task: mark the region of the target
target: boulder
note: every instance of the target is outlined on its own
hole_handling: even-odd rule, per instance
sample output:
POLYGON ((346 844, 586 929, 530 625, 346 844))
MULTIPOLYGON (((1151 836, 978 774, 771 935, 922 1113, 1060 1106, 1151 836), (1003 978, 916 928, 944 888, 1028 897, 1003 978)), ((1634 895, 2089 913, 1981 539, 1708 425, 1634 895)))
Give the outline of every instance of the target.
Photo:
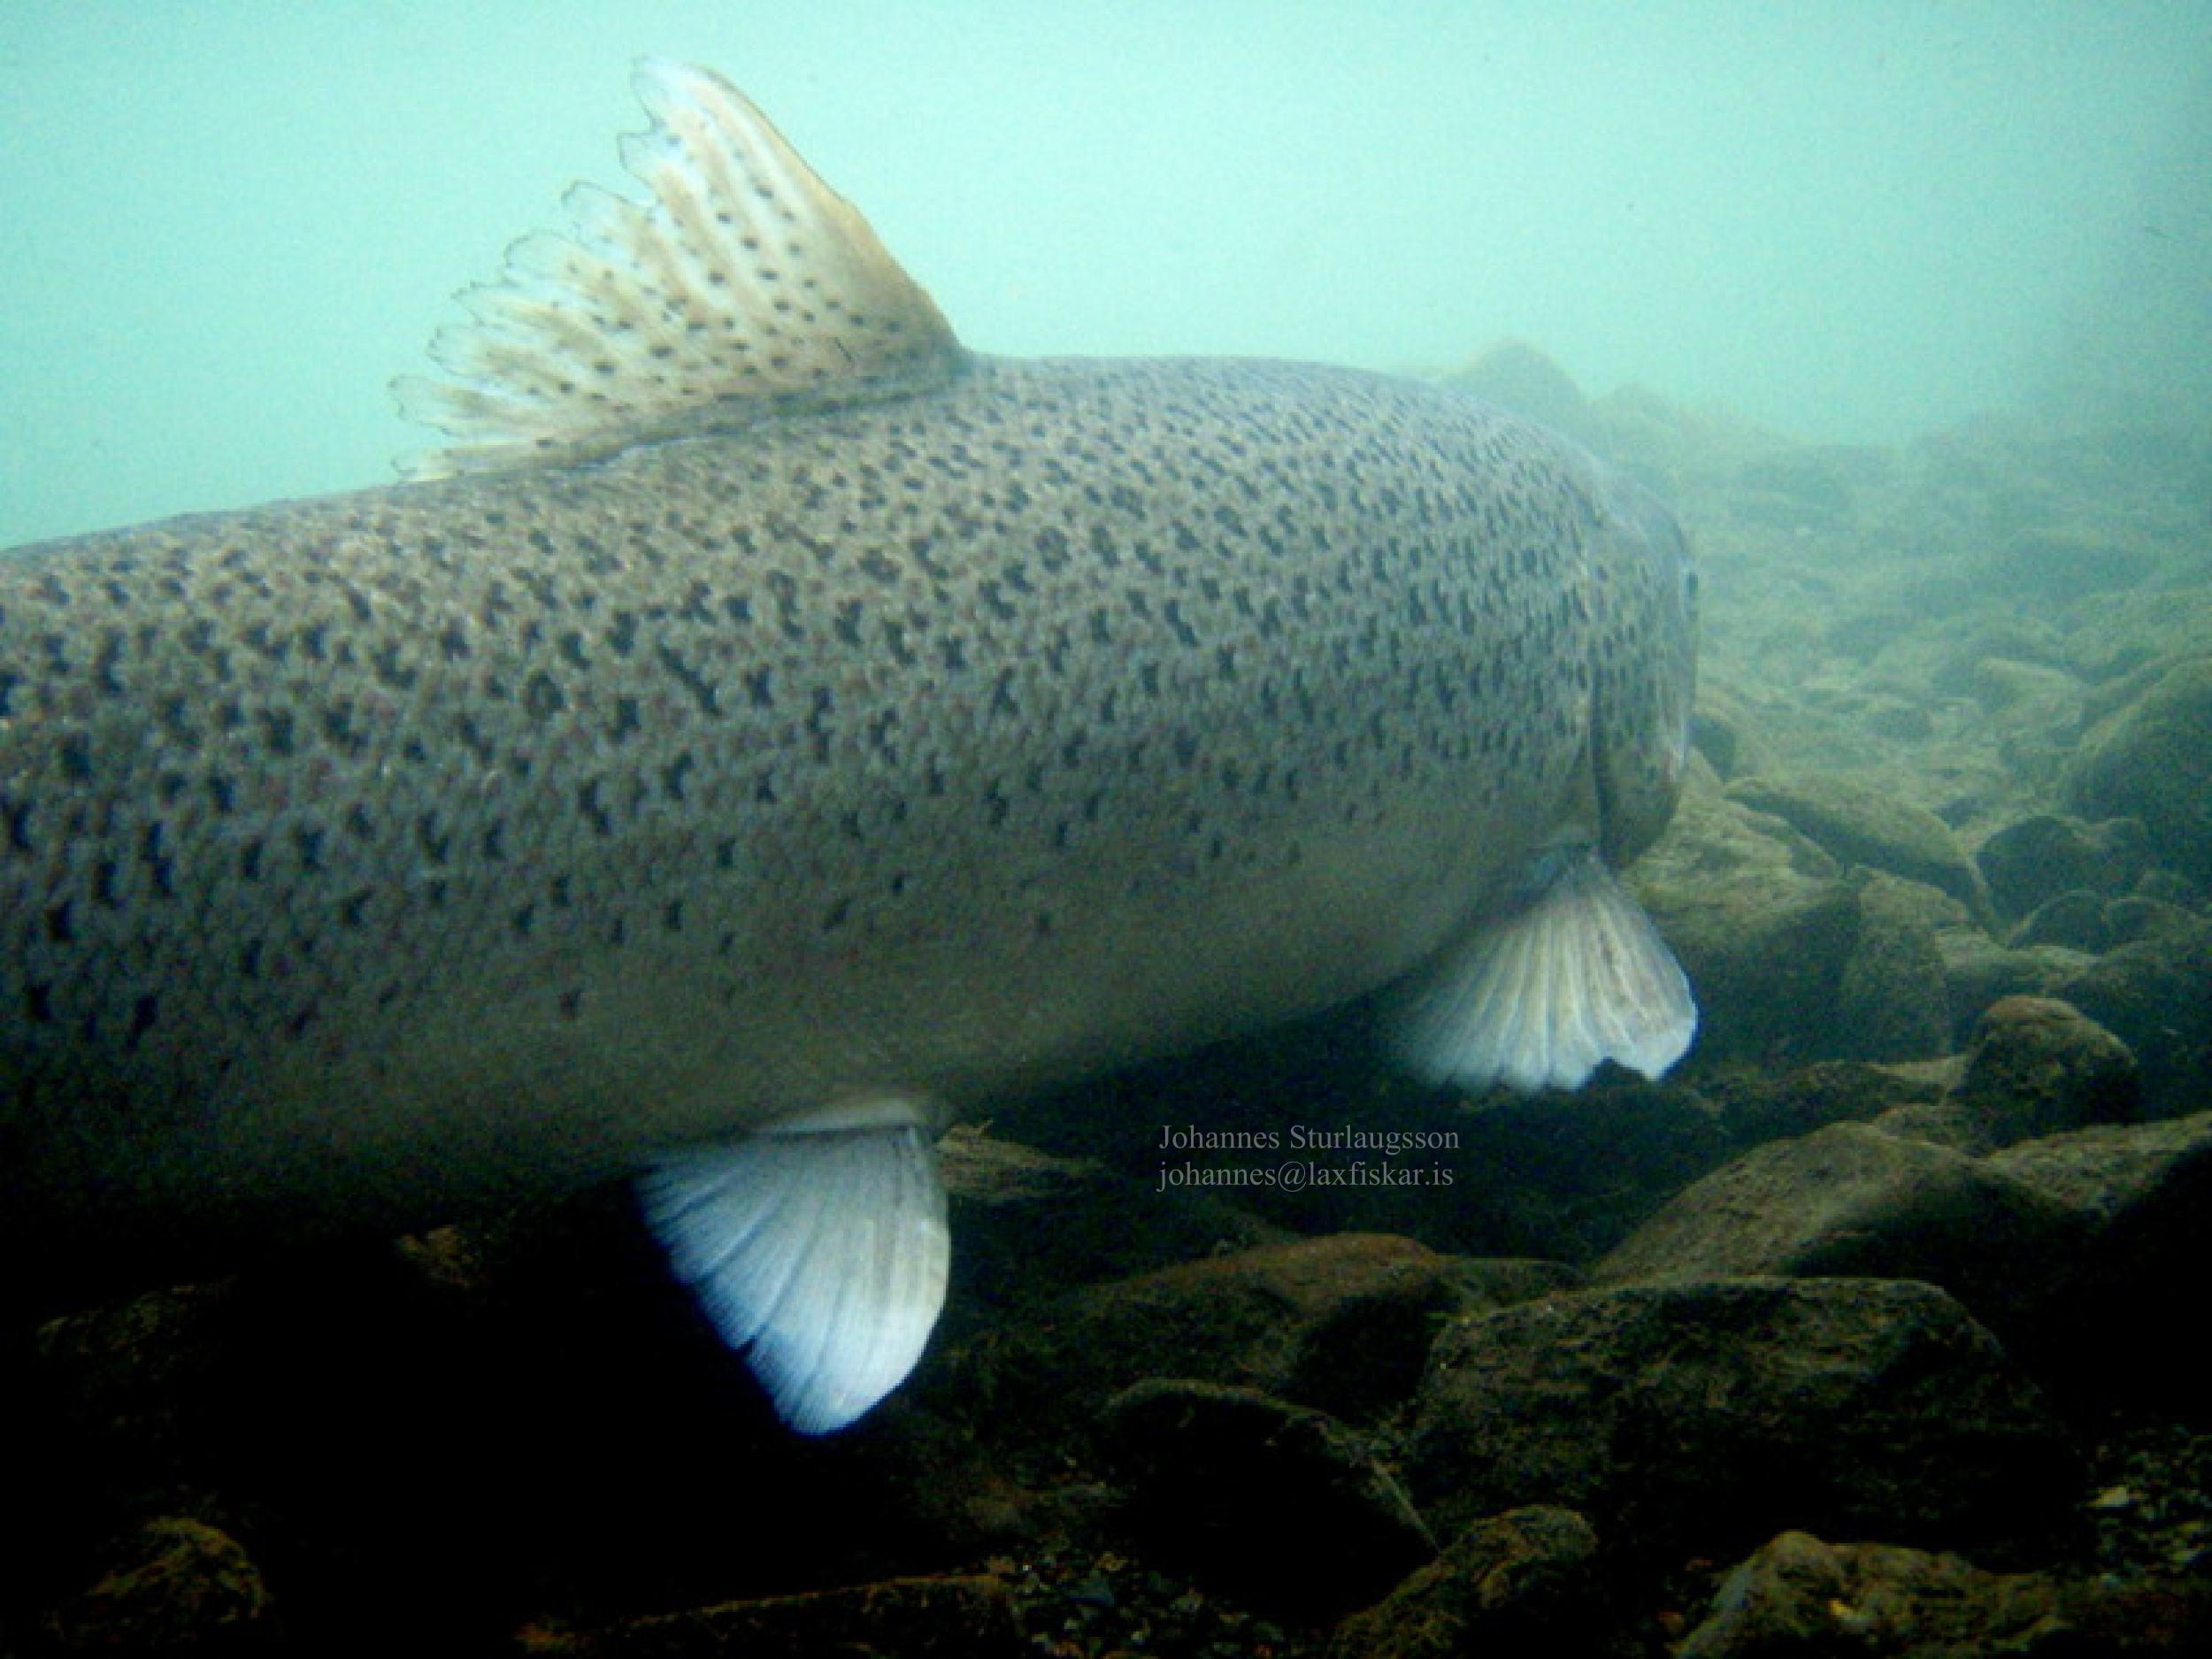
POLYGON ((1856 1124, 1839 1124, 1796 1140, 1760 1147, 1686 1189, 1595 1266, 1591 1279, 1597 1286, 1754 1276, 1874 1278, 1919 1280, 1940 1286, 2000 1334, 2018 1327, 2067 1270, 2088 1227, 2076 1209, 2030 1185, 1994 1172, 1971 1156, 1856 1124))
POLYGON ((1847 1057, 1876 1061, 1931 1059, 1949 1051, 1952 1025, 1946 968, 1928 907, 1917 896, 1925 894, 1948 902, 1922 884, 1878 872, 1868 872, 1855 884, 1860 923, 1839 985, 1835 1012, 1837 1045, 1847 1057))
POLYGON ((1741 1148, 1801 1135, 1835 1123, 1871 1120, 1906 1106, 1934 1103, 1941 1098, 1956 1058, 1942 1062, 1887 1065, 1853 1061, 1824 1061, 1783 1071, 1752 1066, 1734 1066, 1705 1080, 1704 1090, 1733 1141, 1741 1148))
POLYGON ((1967 1132, 1962 1145, 1981 1152, 2095 1124, 2132 1120, 2140 1108, 2140 1083, 2133 1056, 2120 1040, 2067 1002, 2051 998, 2012 996, 1991 1005, 1979 1020, 1963 1075, 1944 1101, 1947 1115, 1967 1132))
POLYGON ((48 1621, 54 1651, 68 1654, 160 1653, 241 1656, 286 1652, 285 1637, 262 1572, 234 1538, 219 1527, 186 1517, 163 1517, 141 1524, 111 1544, 97 1581, 58 1609, 48 1621))
POLYGON ((1128 1495, 1124 1524, 1146 1555, 1218 1586, 1257 1607, 1325 1619, 1370 1603, 1435 1555, 1435 1543, 1396 1480, 1379 1464, 1363 1438, 1331 1417, 1253 1391, 1179 1379, 1153 1379, 1115 1395, 1103 1412, 1104 1441, 1128 1495))
POLYGON ((1540 422, 1590 445, 1599 441, 1600 425, 1577 383, 1552 357, 1527 342, 1509 338, 1494 342, 1463 367, 1442 376, 1442 383, 1540 422))
POLYGON ((1378 1604, 1342 1621, 1333 1636, 1326 1659, 1450 1659, 1478 1653, 1488 1659, 1552 1659, 1552 1655, 1597 1652, 1609 1622, 1595 1533, 1573 1510, 1537 1505, 1478 1520, 1378 1604))
POLYGON ((1791 1525, 1955 1545, 2040 1531, 2065 1509, 2079 1477, 2063 1425, 1991 1334, 1934 1286, 1882 1280, 1747 1279, 1609 1288, 1557 1296, 1454 1323, 1439 1340, 1420 1396, 1404 1465, 1408 1483, 1432 1527, 1461 1531, 1484 1516, 1535 1502, 1573 1508, 1627 1548, 1663 1555, 1739 1549, 1791 1525))
POLYGON ((1978 871, 1944 820, 1900 797, 1893 787, 1830 774, 1769 773, 1736 780, 1726 787, 1729 797, 1752 809, 1784 819, 1844 864, 1861 864, 1935 887, 1959 901, 1978 918, 1986 914, 1989 903, 1978 871))
POLYGON ((2212 1647, 2212 1587, 2199 1580, 2065 1579, 2045 1574, 1986 1571, 1961 1557, 1877 1543, 1832 1544, 1805 1532, 1790 1531, 1769 1541, 1724 1578, 1708 1617, 1675 1650, 1676 1659, 1828 1659, 1837 1655, 1880 1655, 1885 1659, 1953 1659, 1997 1654, 2056 1659, 2079 1655, 2141 1655, 2200 1654, 2212 1647))
POLYGON ((2212 657, 2197 657, 2170 667, 2141 696, 2095 725, 2084 738, 2064 780, 2069 796, 2078 810, 2099 817, 2129 816, 2141 819, 2158 858, 2198 883, 2212 883, 2212 657))
POLYGON ((2148 850, 2147 838, 2139 819, 2117 818, 2094 824, 2056 813, 2042 812, 2013 821, 1990 834, 1976 851, 1976 861, 1998 910, 2010 918, 2024 917, 2052 898, 2076 889, 2113 895, 2127 891, 2145 867, 2148 850))
POLYGON ((2048 995, 2096 962, 2093 954, 2062 945, 2037 944, 2009 947, 1995 940, 1977 926, 1961 925, 1939 929, 1934 938, 1943 961, 1947 1002, 1956 1039, 1965 1042, 1983 1013, 1995 1002, 2012 995, 2048 995))
POLYGON ((2167 922, 2078 967, 2054 987, 2051 993, 2106 1027, 2128 1046, 2140 1067, 2147 1115, 2177 1115, 2212 1106, 2212 922, 2200 918, 2176 919, 2169 910, 2167 922))
POLYGON ((2037 906, 2010 934, 2008 941, 2015 949, 2054 945, 2094 956, 2109 948, 2113 941, 2107 915, 2108 900, 2092 890, 2078 888, 2059 893, 2037 906))
MULTIPOLYGON (((1006 1330, 987 1333, 956 1357, 941 1404, 949 1414, 987 1417, 994 1436, 1048 1433, 1088 1425, 1109 1396, 1146 1378, 1171 1376, 1256 1389, 1356 1421, 1378 1417, 1415 1392, 1435 1325, 1462 1303, 1456 1263, 1409 1240, 1388 1235, 1343 1234, 1233 1252, 1079 1291, 1006 1330)), ((1526 1285, 1532 1294, 1548 1286, 1538 1278, 1526 1285)))
POLYGON ((2028 1345, 2039 1371, 2076 1396, 2174 1411, 2201 1423, 2212 1421, 2212 1363, 2208 1363, 2198 1310, 2212 1267, 2212 1111, 2187 1118, 2139 1125, 2096 1126, 2019 1144, 1990 1156, 1989 1171, 2071 1208, 2086 1224, 2086 1233, 2068 1271, 2055 1282, 2038 1318, 2038 1339, 2028 1345))
POLYGON ((2024 530, 2012 537, 1986 561, 1983 575, 1989 590, 2050 603, 2067 603, 2093 593, 2133 588, 2154 571, 2158 562, 2155 548, 2125 539, 2101 525, 2060 525, 2024 530))
POLYGON ((1858 899, 1831 857, 1784 823, 1714 794, 1686 794, 1669 832, 1633 866, 1633 883, 1684 965, 1700 1002, 1701 1021, 1696 1054, 1701 1061, 1762 1056, 1776 1052, 1824 1054, 1832 1032, 1831 1015, 1858 932, 1858 899))

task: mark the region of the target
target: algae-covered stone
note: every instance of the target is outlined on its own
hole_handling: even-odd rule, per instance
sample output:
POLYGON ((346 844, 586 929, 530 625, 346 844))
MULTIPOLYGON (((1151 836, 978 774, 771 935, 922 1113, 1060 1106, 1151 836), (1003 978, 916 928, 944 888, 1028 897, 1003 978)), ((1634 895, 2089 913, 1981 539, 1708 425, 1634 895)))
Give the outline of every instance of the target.
POLYGON ((1503 339, 1490 345, 1463 367, 1441 376, 1441 383, 1504 407, 1591 442, 1598 439, 1599 425, 1577 382, 1553 358, 1531 343, 1517 339, 1503 339))
POLYGON ((104 1571, 95 1584, 51 1616, 48 1633, 60 1652, 70 1653, 157 1653, 235 1655, 280 1652, 284 1643, 270 1594, 259 1570, 237 1540, 219 1528, 189 1517, 166 1517, 145 1522, 112 1545, 104 1571))
POLYGON ((2140 1106, 2140 1085, 2134 1056, 2119 1039, 2067 1002, 2055 999, 2020 996, 2002 999, 1985 1012, 1979 1023, 1964 1075, 1947 1098, 1955 1113, 1974 1126, 1976 1149, 1999 1148, 2097 1124, 2132 1119, 2140 1106))
POLYGON ((2134 1125, 2101 1125, 2020 1144, 1991 1156, 1990 1171, 2074 1208, 2090 1229, 2070 1271, 2054 1288, 2039 1365, 2062 1376, 2070 1392, 2173 1410, 2202 1419, 2212 1399, 2212 1363, 2208 1363, 2199 1309, 2212 1262, 2212 1110, 2181 1118, 2134 1125))
POLYGON ((2140 698, 2097 724, 2085 736, 2065 779, 2068 794, 2078 810, 2101 817, 2131 816, 2141 819, 2160 857, 2196 881, 2212 881, 2212 657, 2201 657, 2171 666, 2140 698))
POLYGON ((955 1412, 985 1402, 996 1434, 1047 1433, 1089 1425, 1108 1396, 1147 1377, 1169 1375, 1260 1389, 1357 1421, 1389 1409, 1414 1392, 1435 1325, 1462 1302, 1455 1263, 1409 1240, 1386 1235, 1340 1234, 1225 1254, 1074 1293, 1011 1329, 988 1334, 961 1354, 945 1406, 955 1412))
POLYGON ((2047 602, 2068 603, 2089 594, 2132 588, 2151 573, 2157 565, 2157 550, 2095 525, 2068 525, 2026 530, 2010 539, 1984 566, 1984 581, 1992 590, 2047 602))
POLYGON ((1935 941, 1943 958, 1947 998, 1955 1033, 1963 1041, 1985 1010, 2004 997, 2019 995, 2048 995, 2095 963, 2093 955, 2062 945, 2038 943, 2012 947, 1998 941, 1979 927, 1969 925, 1938 929, 1935 941))
POLYGON ((1701 684, 1691 727, 1692 745, 1708 761, 1719 780, 1766 770, 1771 764, 1770 751, 1760 733, 1758 717, 1746 698, 1718 687, 1701 684))
POLYGON ((1697 1054, 1705 1060, 1774 1051, 1826 1052, 1835 1001, 1858 931, 1858 897, 1825 853, 1778 819, 1760 815, 1725 797, 1695 791, 1686 796, 1668 833, 1635 866, 1636 887, 1680 957, 1700 999, 1701 1020, 1697 1054))
POLYGON ((1684 1190, 1598 1264, 1592 1278, 1599 1285, 1755 1276, 1880 1278, 1919 1280, 1940 1286, 2000 1333, 2015 1326, 2069 1265, 2087 1228, 2077 1210, 2037 1188, 1990 1170, 1973 1156, 1855 1124, 1839 1124, 1796 1140, 1760 1147, 1684 1190))
POLYGON ((1829 774, 1768 774, 1736 780, 1728 786, 1728 796, 1755 810, 1783 818, 1843 863, 1863 864, 1937 887, 1981 915, 1988 905, 1979 875, 1947 825, 1931 812, 1899 797, 1893 787, 1829 774))
POLYGON ((1958 1556, 1876 1543, 1832 1544, 1806 1532, 1792 1530, 1770 1540, 1725 1576, 1709 1615, 1676 1650, 1676 1659, 1780 1659, 1780 1655, 1877 1655, 1926 1659, 1968 1655, 2043 1651, 2032 1644, 2055 1633, 2060 1601, 2058 1586, 2040 1574, 1993 1574, 1958 1556))
POLYGON ((1857 883, 1859 926, 1838 988, 1837 1030, 1839 1049, 1847 1057, 1880 1061, 1927 1059, 1948 1051, 1952 1029, 1946 970, 1929 907, 1918 896, 1932 891, 1919 883, 1874 871, 1857 883))
POLYGON ((1803 1135, 1834 1123, 1872 1120, 1895 1110, 1939 1100, 1957 1060, 1889 1065, 1855 1061, 1823 1061, 1782 1071, 1755 1066, 1734 1066, 1702 1080, 1701 1091, 1718 1112, 1732 1140, 1741 1148, 1803 1135))
POLYGON ((1113 1397, 1102 1413, 1106 1442, 1129 1494, 1125 1524, 1148 1553, 1263 1605, 1331 1617, 1371 1602, 1436 1553, 1434 1542, 1396 1479, 1379 1463, 1363 1436, 1329 1417, 1251 1390, 1164 1377, 1148 1379, 1113 1397))
POLYGON ((1610 1288, 1555 1297, 1455 1323, 1440 1339, 1424 1386, 1405 1465, 1408 1480, 1432 1527, 1461 1529, 1484 1516, 1532 1502, 1571 1506, 1601 1531, 1652 1553, 1745 1548, 1792 1523, 1916 1542, 2021 1536, 2050 1522, 2074 1493, 2078 1470, 2063 1426, 1992 1335, 1947 1294, 1927 1284, 1865 1279, 1791 1280, 1768 1278, 1610 1288))
POLYGON ((1487 1659, 1550 1659, 1551 1655, 1594 1653, 1609 1621, 1596 1535, 1586 1521, 1571 1509, 1534 1504, 1479 1520, 1378 1604, 1343 1621, 1328 1648, 1328 1659, 1453 1659, 1478 1652, 1487 1659))
POLYGON ((2212 921, 2177 918, 2080 966, 2052 991, 2111 1031, 2130 1047, 2141 1068, 2147 1111, 2167 1115, 2193 1111, 2208 1103, 2208 1078, 2212 1078, 2212 921))
POLYGON ((2095 955, 2108 948, 2113 941, 2106 913, 2107 900, 2088 889, 2078 888, 2057 894, 2036 907, 2010 934, 2008 942, 2015 948, 2056 946, 2095 955))

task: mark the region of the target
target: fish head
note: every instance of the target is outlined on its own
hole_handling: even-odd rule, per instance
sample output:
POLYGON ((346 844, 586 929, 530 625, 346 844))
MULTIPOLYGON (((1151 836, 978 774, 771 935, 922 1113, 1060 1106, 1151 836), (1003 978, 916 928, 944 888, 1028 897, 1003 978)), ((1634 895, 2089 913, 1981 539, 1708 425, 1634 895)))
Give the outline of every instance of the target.
POLYGON ((1599 522, 1593 551, 1593 763, 1600 806, 1600 848, 1608 863, 1619 867, 1656 840, 1672 815, 1686 764, 1695 680, 1699 580, 1687 540, 1670 510, 1647 488, 1609 468, 1598 482, 1599 522))

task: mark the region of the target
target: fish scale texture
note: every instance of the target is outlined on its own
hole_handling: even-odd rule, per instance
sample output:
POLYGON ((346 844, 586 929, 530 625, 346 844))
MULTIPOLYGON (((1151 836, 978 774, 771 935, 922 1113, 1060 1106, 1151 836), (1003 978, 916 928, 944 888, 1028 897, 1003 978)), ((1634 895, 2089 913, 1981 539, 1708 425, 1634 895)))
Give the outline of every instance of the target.
MULTIPOLYGON (((1587 757, 1591 697, 1589 464, 1542 431, 1448 393, 1348 372, 1257 362, 975 362, 944 390, 634 449, 595 465, 463 479, 199 518, 19 551, 0 565, 0 1085, 8 1233, 47 1225, 78 1177, 158 1210, 212 1156, 239 1178, 190 1202, 216 1232, 272 1205, 388 1222, 621 1167, 641 1141, 677 1138, 847 1089, 921 1086, 956 1099, 1341 1001, 1402 970, 1454 920, 1411 892, 1476 879, 1555 819, 1587 757), (516 1152, 504 1128, 526 1117, 566 1125, 554 1151, 516 1152), (644 1125, 609 1125, 608 1092, 623 1091, 644 1125)), ((1616 657, 1644 649, 1632 613, 1607 622, 1616 657)))

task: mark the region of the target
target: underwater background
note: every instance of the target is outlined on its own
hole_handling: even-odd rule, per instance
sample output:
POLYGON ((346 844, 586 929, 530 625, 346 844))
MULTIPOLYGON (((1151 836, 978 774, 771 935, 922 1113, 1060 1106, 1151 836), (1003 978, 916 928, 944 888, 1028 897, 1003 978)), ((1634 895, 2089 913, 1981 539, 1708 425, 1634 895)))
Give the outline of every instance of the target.
POLYGON ((1010 353, 1282 355, 1398 371, 1449 367, 1499 335, 1532 340, 1593 390, 1636 381, 1695 406, 1717 403, 1804 439, 1890 442, 1996 406, 2087 390, 2202 411, 2212 403, 2212 35, 2200 3, 1569 4, 333 4, 8 0, 0 22, 0 546, 190 511, 390 481, 392 457, 420 444, 385 392, 515 236, 560 222, 557 196, 572 177, 620 183, 611 136, 640 126, 626 66, 648 51, 710 63, 744 88, 879 231, 973 348, 1010 353))
POLYGON ((677 1286, 619 1191, 288 1256, 0 1334, 0 1655, 89 1653, 1202 1656, 2178 1655, 2212 1653, 2212 1376, 2200 1341, 2212 1225, 2212 10, 2197 4, 132 4, 0 2, 0 544, 380 482, 429 436, 400 422, 387 391, 520 234, 557 226, 569 179, 626 188, 612 135, 641 128, 627 65, 651 52, 723 70, 867 218, 972 348, 1007 354, 1266 353, 1436 376, 1554 422, 1660 489, 1687 528, 1705 578, 1699 710, 1680 810, 1628 877, 1688 969, 1703 1021, 1691 1055, 1657 1083, 1609 1071, 1574 1097, 1418 1087, 1329 1018, 1025 1102, 944 1141, 956 1244, 947 1315, 912 1380, 849 1434, 792 1436, 677 1286))

